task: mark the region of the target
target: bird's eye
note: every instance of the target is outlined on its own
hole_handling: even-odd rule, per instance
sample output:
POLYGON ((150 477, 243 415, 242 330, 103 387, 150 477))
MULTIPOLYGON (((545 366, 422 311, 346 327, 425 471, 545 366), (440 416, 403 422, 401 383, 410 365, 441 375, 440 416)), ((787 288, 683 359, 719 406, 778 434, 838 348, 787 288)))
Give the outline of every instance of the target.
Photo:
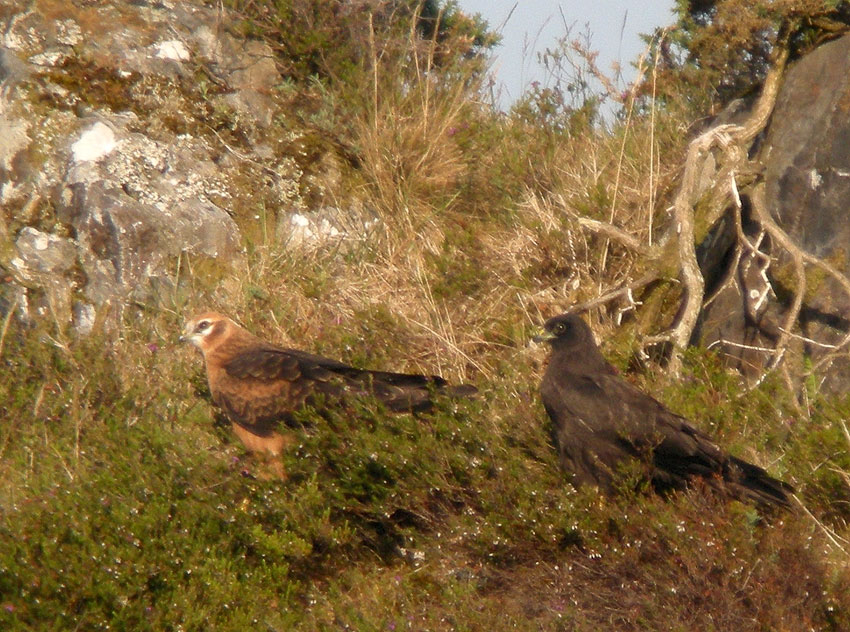
POLYGON ((201 332, 205 330, 210 326, 210 322, 206 320, 204 320, 197 324, 196 331, 201 332))
POLYGON ((554 333, 559 334, 564 333, 566 330, 566 325, 563 323, 557 323, 554 328, 554 333))

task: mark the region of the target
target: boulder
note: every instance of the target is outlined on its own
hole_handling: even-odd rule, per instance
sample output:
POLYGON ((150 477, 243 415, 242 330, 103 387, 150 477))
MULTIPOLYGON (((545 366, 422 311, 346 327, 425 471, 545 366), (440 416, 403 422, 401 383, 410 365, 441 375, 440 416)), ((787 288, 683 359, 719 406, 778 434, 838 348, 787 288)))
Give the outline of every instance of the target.
POLYGON ((70 320, 72 312, 72 295, 73 285, 70 277, 77 261, 77 247, 73 240, 60 237, 25 226, 19 233, 15 243, 17 254, 10 262, 16 277, 24 287, 41 288, 46 303, 43 307, 62 323, 70 320))
POLYGON ((240 249, 239 230, 234 221, 211 197, 227 201, 227 184, 210 159, 203 143, 194 138, 182 137, 169 144, 158 142, 141 134, 128 132, 125 125, 134 117, 112 118, 87 122, 70 148, 67 175, 55 195, 56 218, 73 228, 81 252, 80 259, 88 280, 83 292, 95 305, 131 296, 134 300, 148 300, 149 279, 156 277, 166 281, 174 272, 169 262, 184 252, 229 260, 236 258, 240 249))
POLYGON ((212 6, 186 1, 58 3, 54 0, 10 1, 0 17, 0 200, 3 209, 0 235, 1 313, 14 305, 28 319, 47 314, 82 333, 89 331, 102 306, 122 306, 158 300, 161 290, 174 284, 177 261, 190 257, 218 259, 224 267, 242 264, 242 229, 259 219, 251 204, 292 213, 306 210, 299 197, 303 173, 294 159, 267 142, 267 129, 283 116, 275 93, 282 80, 269 47, 260 41, 237 38, 225 28, 234 18, 212 6))
MULTIPOLYGON (((776 222, 803 250, 830 263, 846 275, 850 275, 850 129, 850 82, 847 71, 850 66, 850 35, 821 46, 792 65, 786 73, 770 122, 759 144, 756 158, 764 167, 767 209, 776 222)), ((767 351, 777 340, 797 284, 792 260, 788 253, 761 235, 757 223, 751 221, 745 199, 744 226, 752 242, 759 242, 762 255, 745 255, 734 272, 725 269, 731 262, 731 238, 722 237, 732 229, 730 221, 713 232, 706 244, 704 262, 722 262, 703 270, 708 280, 707 293, 717 292, 715 298, 704 311, 699 336, 703 345, 722 349, 730 363, 752 377, 759 376, 773 355, 767 351), (709 241, 716 252, 707 254, 709 241)), ((799 375, 830 351, 850 329, 850 297, 832 277, 810 265, 806 273, 806 289, 800 319, 802 333, 791 337, 789 360, 799 375)), ((850 363, 837 357, 827 366, 818 367, 823 386, 834 391, 847 391, 850 363)))

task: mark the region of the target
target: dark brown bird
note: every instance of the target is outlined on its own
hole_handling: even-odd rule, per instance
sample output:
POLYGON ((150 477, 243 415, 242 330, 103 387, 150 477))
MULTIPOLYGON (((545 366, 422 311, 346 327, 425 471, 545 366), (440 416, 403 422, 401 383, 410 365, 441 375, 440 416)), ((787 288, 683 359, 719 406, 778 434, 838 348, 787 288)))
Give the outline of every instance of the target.
POLYGON ((575 485, 590 484, 610 493, 617 474, 628 461, 635 460, 643 464, 653 488, 659 491, 685 488, 693 478, 701 478, 711 487, 735 498, 760 504, 790 507, 791 486, 772 477, 763 469, 726 453, 704 433, 620 377, 599 351, 589 326, 576 314, 564 314, 548 320, 535 340, 548 342, 553 350, 541 386, 541 395, 546 410, 554 425, 553 432, 559 451, 561 466, 571 474, 575 485))
POLYGON ((339 405, 347 396, 373 396, 392 412, 416 412, 431 408, 433 392, 441 392, 451 396, 469 396, 478 391, 471 385, 451 386, 441 377, 359 369, 334 360, 298 350, 280 347, 259 339, 225 316, 211 311, 189 319, 179 340, 192 343, 203 353, 210 390, 214 404, 221 408, 236 433, 249 451, 263 455, 270 460, 274 474, 285 477, 280 456, 290 439, 278 432, 282 422, 291 421, 293 413, 306 405, 325 406, 339 405))

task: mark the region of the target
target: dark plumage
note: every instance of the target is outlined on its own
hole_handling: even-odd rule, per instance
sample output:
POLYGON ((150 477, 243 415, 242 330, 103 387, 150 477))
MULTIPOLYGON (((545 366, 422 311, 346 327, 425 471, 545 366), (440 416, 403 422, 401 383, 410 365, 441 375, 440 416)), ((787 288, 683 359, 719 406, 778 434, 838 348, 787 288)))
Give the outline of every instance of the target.
POLYGON ((359 369, 334 360, 294 349, 279 347, 257 338, 225 316, 210 311, 187 321, 181 340, 192 343, 203 352, 212 401, 223 410, 236 433, 250 451, 268 455, 277 462, 274 466, 277 475, 284 476, 278 457, 289 441, 277 431, 282 423, 291 420, 293 413, 307 404, 318 406, 340 405, 347 397, 372 396, 393 412, 414 412, 426 410, 432 406, 432 395, 437 391, 452 396, 470 396, 478 391, 471 385, 449 386, 442 377, 359 369))
POLYGON ((645 465, 648 479, 656 490, 683 489, 694 478, 699 477, 711 487, 736 498, 761 504, 790 507, 789 494, 794 493, 791 486, 770 476, 762 468, 727 454, 705 434, 620 377, 599 351, 589 326, 577 315, 565 314, 548 320, 536 340, 550 342, 552 353, 541 386, 542 401, 551 420, 562 466, 571 474, 576 485, 592 484, 610 493, 617 472, 626 461, 635 460, 645 465))

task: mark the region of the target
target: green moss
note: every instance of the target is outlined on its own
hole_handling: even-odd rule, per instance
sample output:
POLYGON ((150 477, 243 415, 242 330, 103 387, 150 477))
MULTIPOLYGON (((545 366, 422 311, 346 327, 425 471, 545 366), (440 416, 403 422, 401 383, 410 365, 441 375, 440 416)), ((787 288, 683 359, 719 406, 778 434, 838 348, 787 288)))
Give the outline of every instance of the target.
MULTIPOLYGON (((778 299, 789 304, 794 299, 791 289, 798 286, 796 270, 793 264, 790 260, 780 265, 771 266, 770 273, 771 278, 775 283, 778 299)), ((804 265, 805 291, 803 298, 804 304, 809 304, 818 299, 822 302, 826 283, 832 279, 831 275, 822 268, 814 265, 804 265)), ((828 256, 824 258, 824 262, 839 270, 846 270, 847 256, 845 249, 839 247, 832 250, 828 256)))
POLYGON ((53 109, 63 110, 74 109, 80 102, 99 110, 104 107, 116 112, 131 110, 140 115, 148 114, 146 110, 140 109, 140 105, 133 95, 133 87, 143 79, 139 73, 134 71, 126 76, 119 73, 118 69, 101 67, 93 62, 74 56, 68 56, 58 67, 48 70, 42 77, 67 91, 66 97, 53 92, 38 92, 38 98, 53 109))

